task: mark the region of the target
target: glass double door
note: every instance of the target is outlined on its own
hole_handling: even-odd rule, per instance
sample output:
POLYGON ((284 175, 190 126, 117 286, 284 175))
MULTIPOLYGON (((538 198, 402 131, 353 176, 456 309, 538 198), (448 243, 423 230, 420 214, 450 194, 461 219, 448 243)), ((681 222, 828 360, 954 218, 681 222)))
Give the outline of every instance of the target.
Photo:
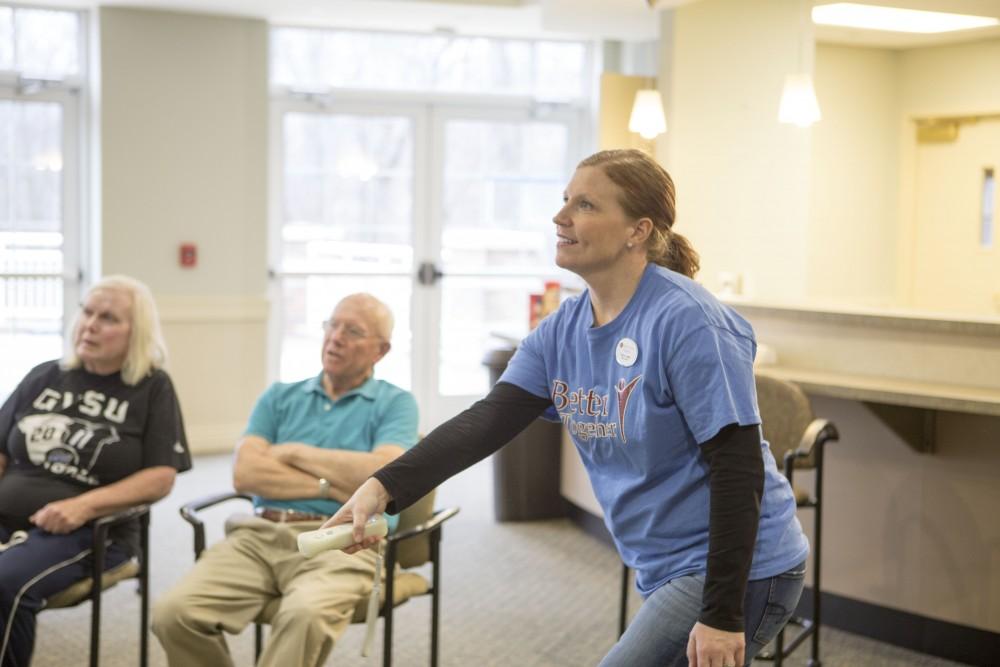
POLYGON ((551 218, 560 206, 563 188, 578 155, 574 111, 550 111, 543 117, 529 109, 489 109, 426 105, 369 106, 361 103, 324 108, 286 104, 274 118, 280 168, 272 244, 277 303, 274 331, 276 369, 282 380, 299 379, 317 372, 323 321, 339 298, 357 291, 369 291, 390 305, 396 321, 390 354, 375 367, 377 376, 413 390, 421 406, 421 429, 430 429, 488 391, 488 369, 481 364, 485 353, 508 338, 516 341, 528 331, 529 293, 541 291, 546 280, 572 281, 554 266, 555 236, 551 218))

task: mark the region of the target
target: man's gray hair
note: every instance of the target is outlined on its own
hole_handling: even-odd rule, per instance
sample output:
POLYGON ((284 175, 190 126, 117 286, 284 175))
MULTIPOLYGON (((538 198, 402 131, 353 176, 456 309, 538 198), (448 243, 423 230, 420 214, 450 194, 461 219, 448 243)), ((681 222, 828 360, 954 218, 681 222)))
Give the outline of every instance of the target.
POLYGON ((345 296, 340 303, 351 301, 359 303, 369 313, 377 335, 386 342, 390 342, 394 325, 394 317, 388 306, 370 293, 360 292, 345 296))

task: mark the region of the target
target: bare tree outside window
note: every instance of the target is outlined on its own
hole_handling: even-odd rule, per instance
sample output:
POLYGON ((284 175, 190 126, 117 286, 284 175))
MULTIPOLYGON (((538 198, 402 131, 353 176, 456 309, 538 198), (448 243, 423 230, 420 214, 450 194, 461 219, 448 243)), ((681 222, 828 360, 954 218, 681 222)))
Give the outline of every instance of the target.
POLYGON ((367 31, 343 31, 302 28, 275 28, 272 32, 272 84, 305 90, 321 90, 335 88, 451 92, 532 96, 544 100, 584 98, 587 94, 585 80, 586 46, 578 42, 537 41, 461 36, 424 35, 367 31))

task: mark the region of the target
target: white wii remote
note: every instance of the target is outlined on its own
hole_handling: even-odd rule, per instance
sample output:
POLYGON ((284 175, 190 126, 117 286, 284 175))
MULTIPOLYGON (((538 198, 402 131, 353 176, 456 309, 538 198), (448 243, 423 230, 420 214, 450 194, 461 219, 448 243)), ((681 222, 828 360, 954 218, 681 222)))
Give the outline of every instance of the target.
MULTIPOLYGON (((346 523, 334 527, 304 532, 298 535, 297 542, 299 551, 307 557, 311 557, 323 551, 345 548, 355 543, 352 534, 354 524, 346 523)), ((383 514, 379 514, 370 518, 365 525, 364 530, 365 537, 377 536, 384 537, 388 532, 388 525, 383 514)))

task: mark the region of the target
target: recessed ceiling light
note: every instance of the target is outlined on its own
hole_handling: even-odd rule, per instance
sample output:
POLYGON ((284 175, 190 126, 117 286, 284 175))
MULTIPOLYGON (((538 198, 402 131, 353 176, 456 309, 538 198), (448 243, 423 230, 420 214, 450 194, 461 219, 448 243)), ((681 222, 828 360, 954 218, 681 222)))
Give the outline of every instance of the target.
POLYGON ((886 31, 914 33, 939 33, 1000 25, 998 18, 939 12, 915 10, 851 3, 834 3, 816 6, 812 10, 812 20, 816 24, 886 31))

